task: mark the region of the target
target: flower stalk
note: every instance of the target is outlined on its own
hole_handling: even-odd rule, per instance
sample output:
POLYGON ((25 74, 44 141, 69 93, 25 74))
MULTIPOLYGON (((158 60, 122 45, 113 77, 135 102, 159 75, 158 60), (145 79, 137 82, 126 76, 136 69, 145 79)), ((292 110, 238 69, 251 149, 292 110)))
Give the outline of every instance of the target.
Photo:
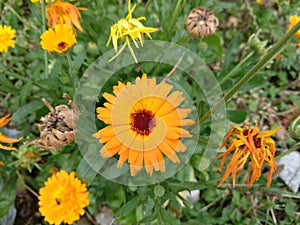
MULTIPOLYGON (((46 13, 45 4, 45 0, 42 0, 42 5, 41 3, 42 11, 42 28, 43 34, 46 30, 46 13)), ((44 65, 45 73, 44 78, 48 79, 48 54, 46 50, 44 50, 44 63, 45 67, 44 65)))
MULTIPOLYGON (((250 80, 254 77, 255 74, 265 66, 268 62, 279 54, 286 47, 288 42, 294 35, 300 27, 300 22, 298 22, 295 26, 284 35, 281 40, 278 41, 271 49, 252 69, 236 84, 225 94, 224 98, 220 101, 209 111, 200 118, 199 121, 200 125, 202 123, 209 118, 210 118, 211 114, 218 110, 221 106, 225 103, 243 86, 250 80)), ((236 70, 239 68, 235 68, 236 70)))

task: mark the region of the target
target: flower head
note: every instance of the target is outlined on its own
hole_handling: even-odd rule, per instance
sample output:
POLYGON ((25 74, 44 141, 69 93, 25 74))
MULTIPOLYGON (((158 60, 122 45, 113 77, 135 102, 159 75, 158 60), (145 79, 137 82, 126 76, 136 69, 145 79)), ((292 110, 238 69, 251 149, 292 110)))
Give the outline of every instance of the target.
POLYGON ((79 10, 86 10, 86 8, 79 7, 79 8, 75 6, 68 2, 64 2, 63 0, 57 0, 56 2, 52 2, 50 6, 47 10, 48 18, 48 27, 55 27, 55 25, 60 24, 66 24, 68 27, 72 27, 72 23, 79 31, 83 31, 83 30, 80 24, 79 20, 81 17, 79 10))
POLYGON ((198 7, 198 8, 193 9, 188 16, 186 20, 186 26, 189 33, 193 35, 198 36, 202 38, 215 33, 219 24, 219 21, 212 12, 202 7, 198 7))
POLYGON ((251 186, 261 175, 261 169, 264 162, 268 163, 270 167, 268 178, 267 187, 269 187, 271 183, 272 179, 272 175, 276 169, 275 154, 275 142, 270 136, 276 133, 280 128, 272 130, 268 130, 260 132, 257 124, 253 128, 246 122, 243 127, 237 126, 232 126, 228 133, 225 135, 225 139, 223 144, 220 148, 226 146, 227 148, 226 152, 222 153, 216 157, 216 159, 222 157, 222 160, 220 166, 220 171, 222 168, 228 155, 233 152, 233 154, 227 167, 225 172, 218 185, 219 186, 224 182, 231 173, 233 182, 233 186, 235 186, 235 180, 236 174, 238 174, 247 162, 249 158, 250 161, 248 165, 248 185, 251 186))
POLYGON ((75 172, 71 172, 70 174, 63 170, 54 174, 45 182, 45 186, 40 189, 39 194, 39 210, 45 218, 45 220, 51 224, 59 225, 62 223, 66 223, 71 224, 80 218, 80 215, 84 215, 84 208, 89 205, 89 199, 87 189, 85 184, 75 177, 75 172))
POLYGON ((112 157, 117 154, 119 155, 118 166, 120 168, 127 159, 130 165, 131 175, 134 176, 144 166, 148 174, 152 175, 153 170, 158 171, 165 172, 165 168, 164 155, 168 157, 172 162, 177 163, 181 162, 175 152, 185 152, 186 148, 179 138, 190 138, 193 136, 186 130, 180 127, 192 125, 194 121, 190 119, 185 119, 192 110, 187 108, 176 108, 183 102, 184 98, 182 92, 176 91, 170 93, 173 86, 163 81, 156 85, 156 78, 147 78, 147 74, 143 74, 142 78, 137 77, 135 84, 128 83, 126 84, 119 82, 118 86, 114 86, 114 95, 104 92, 103 97, 108 101, 103 105, 106 107, 97 107, 98 119, 109 125, 95 133, 94 137, 99 138, 101 143, 106 143, 100 151, 101 156, 105 158, 112 157))
MULTIPOLYGON (((0 132, 0 149, 9 150, 14 150, 16 149, 12 147, 12 144, 20 141, 23 138, 16 139, 10 138, 4 135, 0 132), (9 144, 9 146, 1 144, 1 142, 4 143, 9 144)), ((10 122, 11 118, 9 114, 1 118, 0 119, 0 128, 4 126, 10 122)))
MULTIPOLYGON (((38 1, 41 5, 42 4, 42 0, 31 0, 32 3, 37 3, 38 1)), ((48 0, 44 0, 45 3, 48 3, 48 0)), ((51 2, 55 1, 56 0, 51 0, 51 2)))
POLYGON ((9 26, 4 25, 0 25, 0 52, 7 52, 9 47, 15 48, 15 43, 14 39, 16 36, 16 31, 9 26))
POLYGON ((67 27, 66 23, 62 25, 60 24, 59 24, 54 27, 54 29, 50 28, 41 35, 41 41, 40 43, 43 49, 47 50, 49 52, 54 52, 61 53, 66 51, 76 43, 76 39, 74 34, 72 30, 72 28, 67 27))
MULTIPOLYGON (((292 17, 291 15, 289 19, 290 23, 288 27, 288 30, 292 29, 299 21, 300 23, 300 16, 294 15, 292 17)), ((300 29, 295 33, 297 34, 295 34, 297 38, 300 38, 300 29)))
POLYGON ((118 23, 114 24, 111 28, 111 33, 108 41, 106 45, 106 48, 110 43, 112 41, 114 49, 116 53, 116 55, 111 59, 109 60, 111 61, 117 57, 124 49, 127 45, 136 63, 138 62, 138 61, 132 48, 130 44, 131 40, 135 44, 136 48, 140 48, 137 42, 135 42, 139 40, 141 44, 141 46, 143 46, 144 38, 145 33, 151 40, 151 35, 149 34, 158 30, 157 28, 150 27, 146 27, 139 21, 146 20, 146 17, 132 18, 132 14, 135 8, 136 8, 136 3, 131 9, 130 7, 130 0, 128 2, 128 13, 125 19, 123 18, 118 21, 118 23), (118 43, 119 39, 123 44, 123 45, 119 51, 118 50, 118 43))

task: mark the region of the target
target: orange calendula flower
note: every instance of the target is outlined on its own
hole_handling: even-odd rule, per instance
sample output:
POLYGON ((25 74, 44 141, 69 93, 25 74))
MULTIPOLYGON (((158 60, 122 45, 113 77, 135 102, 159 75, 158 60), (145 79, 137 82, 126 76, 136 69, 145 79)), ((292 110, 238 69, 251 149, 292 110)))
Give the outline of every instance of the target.
MULTIPOLYGON (((294 15, 292 16, 290 16, 289 21, 290 19, 290 23, 288 27, 288 30, 292 29, 300 20, 300 16, 294 15)), ((295 34, 297 38, 300 38, 300 29, 295 33, 297 34, 295 34)))
POLYGON ((47 9, 48 19, 48 27, 55 27, 55 25, 60 24, 65 24, 69 27, 72 27, 72 23, 79 31, 83 31, 83 30, 79 21, 81 17, 79 10, 87 10, 86 8, 78 7, 75 6, 68 2, 64 2, 63 0, 58 0, 56 1, 51 3, 50 7, 47 9))
POLYGON ((59 225, 63 223, 71 224, 80 218, 80 216, 84 214, 84 208, 89 205, 90 199, 89 201, 88 192, 85 184, 75 177, 75 172, 71 172, 70 174, 63 170, 54 174, 45 182, 45 186, 40 189, 39 194, 39 210, 44 217, 47 222, 51 224, 59 225))
MULTIPOLYGON (((20 142, 18 141, 22 140, 22 137, 17 139, 10 138, 4 135, 0 132, 0 149, 9 150, 13 150, 17 149, 12 147, 13 143, 20 142), (9 144, 9 146, 1 144, 1 142, 4 143, 9 144)), ((11 118, 9 114, 1 118, 0 119, 0 128, 4 126, 10 122, 11 118)))
POLYGON ((9 26, 3 25, 5 26, 0 25, 0 52, 7 52, 9 47, 15 48, 15 43, 14 39, 16 36, 16 31, 9 26))
POLYGON ((165 172, 165 168, 164 155, 168 157, 172 162, 177 163, 181 162, 175 152, 186 152, 186 146, 181 142, 180 138, 190 138, 193 136, 186 130, 181 128, 181 126, 188 126, 194 124, 194 121, 186 118, 192 109, 184 108, 176 108, 183 102, 184 98, 181 91, 170 92, 173 86, 163 81, 156 85, 156 78, 147 78, 147 74, 143 74, 142 78, 137 77, 135 84, 128 83, 126 84, 119 82, 118 86, 114 86, 114 95, 105 92, 103 96, 108 102, 104 103, 104 107, 97 107, 98 119, 109 125, 95 133, 94 138, 99 138, 101 143, 106 143, 99 152, 103 158, 112 157, 117 154, 119 155, 118 165, 119 169, 127 159, 130 165, 131 175, 135 176, 144 166, 148 174, 152 175, 153 171, 165 172))
POLYGON ((111 28, 111 33, 108 41, 106 45, 107 48, 111 41, 112 41, 114 49, 116 53, 114 57, 109 60, 111 61, 113 60, 125 49, 126 45, 127 45, 136 63, 138 63, 138 61, 132 48, 130 44, 131 40, 132 40, 137 49, 139 46, 137 42, 135 42, 139 40, 141 44, 141 46, 143 46, 144 38, 145 33, 150 39, 153 37, 149 34, 158 30, 157 28, 150 27, 146 27, 139 21, 147 19, 145 17, 133 18, 132 19, 132 14, 135 8, 136 8, 136 3, 132 8, 130 7, 131 1, 129 0, 128 3, 128 13, 125 19, 123 18, 118 21, 118 23, 114 24, 111 28), (123 44, 123 46, 118 51, 118 40, 120 40, 123 44))
POLYGON ((225 136, 225 140, 223 144, 220 148, 226 146, 227 148, 226 152, 222 153, 216 157, 215 161, 222 156, 222 160, 220 166, 221 171, 226 159, 230 153, 233 153, 225 172, 218 185, 219 188, 222 184, 227 178, 231 173, 232 177, 233 186, 235 186, 235 180, 236 174, 238 174, 247 162, 249 158, 250 161, 248 165, 248 176, 247 178, 249 186, 252 186, 255 181, 258 180, 261 175, 261 169, 264 163, 269 164, 270 168, 268 176, 267 188, 271 183, 272 179, 272 175, 276 169, 275 152, 275 142, 270 136, 276 133, 280 128, 272 130, 268 130, 260 132, 257 124, 252 128, 248 123, 244 123, 244 126, 232 126, 228 133, 225 136))
POLYGON ((77 42, 74 34, 72 30, 72 28, 67 27, 66 24, 60 25, 62 24, 59 24, 54 27, 54 29, 50 28, 41 35, 41 41, 40 43, 43 49, 47 50, 49 52, 54 52, 61 53, 66 51, 71 47, 77 42))

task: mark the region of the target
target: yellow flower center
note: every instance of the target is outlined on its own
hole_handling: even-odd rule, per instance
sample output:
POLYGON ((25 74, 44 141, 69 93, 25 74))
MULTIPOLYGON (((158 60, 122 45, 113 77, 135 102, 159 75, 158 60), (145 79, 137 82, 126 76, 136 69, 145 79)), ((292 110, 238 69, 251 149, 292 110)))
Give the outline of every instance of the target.
POLYGON ((154 117, 154 115, 150 110, 142 109, 130 114, 131 122, 130 121, 131 130, 135 131, 138 134, 144 136, 149 136, 149 135, 156 124, 154 117))

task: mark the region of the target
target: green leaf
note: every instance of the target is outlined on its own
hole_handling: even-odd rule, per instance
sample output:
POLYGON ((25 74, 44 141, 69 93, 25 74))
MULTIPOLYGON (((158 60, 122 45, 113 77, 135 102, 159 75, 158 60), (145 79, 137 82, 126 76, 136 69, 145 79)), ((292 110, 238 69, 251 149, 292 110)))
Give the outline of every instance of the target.
POLYGON ((174 191, 179 192, 177 191, 190 190, 196 190, 194 189, 201 190, 205 189, 209 186, 205 185, 205 183, 201 182, 202 183, 185 181, 183 182, 178 180, 172 179, 171 179, 167 181, 168 186, 174 191))
POLYGON ((85 183, 88 184, 90 184, 93 180, 96 177, 97 173, 86 161, 84 158, 82 158, 77 168, 76 173, 78 177, 81 180, 85 183))
POLYGON ((16 197, 16 189, 17 175, 14 174, 14 175, 10 177, 10 178, 0 193, 0 220, 7 214, 11 206, 14 202, 16 197))
POLYGON ((228 110, 227 112, 227 116, 229 120, 235 123, 240 123, 244 122, 248 114, 246 111, 242 110, 228 110))
POLYGON ((86 51, 84 47, 75 58, 72 63, 72 69, 76 71, 79 70, 79 69, 82 65, 86 56, 86 51))
POLYGON ((161 218, 165 224, 166 225, 180 225, 180 221, 176 219, 175 215, 173 215, 170 211, 163 208, 160 209, 162 217, 161 218))
POLYGON ((109 205, 112 209, 116 209, 120 208, 120 206, 126 202, 125 192, 123 186, 120 185, 116 183, 111 183, 110 185, 106 185, 105 188, 105 193, 107 197, 109 205))
POLYGON ((222 38, 218 35, 214 34, 215 35, 211 35, 203 39, 202 42, 206 43, 208 46, 208 50, 210 50, 212 54, 208 57, 209 62, 215 61, 216 60, 222 56, 223 52, 223 42, 222 38))
POLYGON ((144 217, 143 219, 138 222, 138 224, 147 223, 154 221, 157 217, 157 215, 155 212, 154 214, 144 217))
POLYGON ((19 95, 20 92, 19 91, 10 81, 10 80, 7 79, 5 75, 1 75, 0 78, 0 90, 5 91, 3 92, 8 92, 14 95, 19 95))
POLYGON ((296 203, 292 201, 288 201, 286 204, 285 209, 286 214, 291 217, 294 217, 296 215, 295 212, 296 207, 296 203))
POLYGON ((25 105, 19 109, 13 114, 12 118, 13 122, 17 122, 21 120, 27 116, 31 114, 37 110, 42 108, 45 105, 39 100, 35 100, 25 105))
POLYGON ((141 195, 138 195, 136 196, 132 199, 129 201, 115 213, 115 217, 117 218, 122 217, 128 214, 134 210, 141 204, 146 201, 144 200, 143 199, 141 195))

